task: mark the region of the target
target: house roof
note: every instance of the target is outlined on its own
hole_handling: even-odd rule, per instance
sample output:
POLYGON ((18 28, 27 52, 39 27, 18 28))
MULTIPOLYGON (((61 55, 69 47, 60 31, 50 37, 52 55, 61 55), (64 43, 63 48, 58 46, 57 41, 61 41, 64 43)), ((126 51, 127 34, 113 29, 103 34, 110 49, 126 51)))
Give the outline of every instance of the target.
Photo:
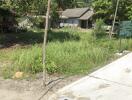
POLYGON ((78 19, 82 20, 86 20, 93 16, 94 13, 93 10, 90 10, 88 11, 78 19))
POLYGON ((80 17, 90 9, 88 8, 76 8, 72 9, 67 9, 63 12, 62 13, 61 17, 64 18, 79 18, 80 17))

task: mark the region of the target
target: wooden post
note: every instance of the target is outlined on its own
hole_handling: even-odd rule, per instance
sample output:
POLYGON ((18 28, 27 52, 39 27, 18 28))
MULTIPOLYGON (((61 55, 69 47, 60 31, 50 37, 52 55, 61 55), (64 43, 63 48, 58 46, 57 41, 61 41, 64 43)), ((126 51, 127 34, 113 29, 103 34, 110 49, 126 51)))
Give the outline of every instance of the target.
POLYGON ((45 27, 45 31, 44 34, 45 32, 44 36, 43 47, 43 85, 46 86, 46 80, 47 82, 46 77, 47 77, 46 74, 47 74, 46 67, 46 45, 47 37, 49 26, 49 18, 50 10, 51 0, 48 0, 48 4, 47 8, 46 19, 45 27))
POLYGON ((89 20, 87 20, 87 30, 89 27, 89 20))
POLYGON ((122 41, 120 40, 122 40, 120 36, 119 38, 119 52, 123 51, 122 50, 122 41))
POLYGON ((114 19, 111 31, 109 35, 111 40, 112 37, 112 34, 114 30, 115 23, 118 10, 119 2, 119 0, 117 0, 116 9, 114 17, 114 19))

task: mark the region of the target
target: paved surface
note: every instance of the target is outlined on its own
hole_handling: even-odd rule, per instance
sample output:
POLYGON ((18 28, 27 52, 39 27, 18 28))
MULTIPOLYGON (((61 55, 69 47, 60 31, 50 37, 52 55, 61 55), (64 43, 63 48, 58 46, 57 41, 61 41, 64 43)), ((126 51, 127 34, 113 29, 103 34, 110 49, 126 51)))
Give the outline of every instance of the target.
POLYGON ((50 96, 49 100, 132 100, 132 53, 129 53, 129 54, 121 58, 110 64, 109 64, 102 68, 83 78, 78 81, 75 82, 65 87, 60 90, 55 94, 51 97, 50 96))

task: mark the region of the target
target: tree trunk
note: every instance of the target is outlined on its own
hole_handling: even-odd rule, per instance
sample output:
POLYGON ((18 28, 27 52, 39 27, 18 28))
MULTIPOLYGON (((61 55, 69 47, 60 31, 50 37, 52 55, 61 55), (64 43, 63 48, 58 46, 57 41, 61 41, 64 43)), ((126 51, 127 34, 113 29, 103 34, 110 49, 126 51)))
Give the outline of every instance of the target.
POLYGON ((51 0, 48 0, 48 4, 47 8, 46 19, 45 30, 44 34, 45 32, 44 36, 43 47, 43 85, 46 86, 46 80, 47 82, 46 78, 47 74, 46 76, 47 73, 46 68, 46 45, 47 37, 49 26, 49 20, 50 10, 51 0))

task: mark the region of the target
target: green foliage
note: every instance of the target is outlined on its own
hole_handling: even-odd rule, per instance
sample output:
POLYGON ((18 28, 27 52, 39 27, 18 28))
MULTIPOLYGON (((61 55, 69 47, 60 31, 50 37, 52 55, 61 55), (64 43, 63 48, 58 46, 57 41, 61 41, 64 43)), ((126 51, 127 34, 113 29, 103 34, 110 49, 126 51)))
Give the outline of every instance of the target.
POLYGON ((33 21, 34 26, 41 28, 44 28, 45 24, 45 19, 41 17, 37 17, 35 18, 31 18, 32 23, 33 21))
POLYGON ((90 1, 92 0, 55 0, 53 1, 57 2, 58 6, 58 8, 64 9, 71 8, 82 7, 86 7, 90 6, 91 2, 90 1))
POLYGON ((128 16, 128 19, 132 20, 132 1, 128 1, 130 2, 129 5, 130 6, 126 6, 126 10, 127 10, 126 16, 128 16))
MULTIPOLYGON (((76 74, 84 74, 89 72, 99 66, 107 62, 114 57, 114 54, 118 51, 120 51, 119 42, 119 40, 115 38, 112 38, 110 42, 107 36, 99 39, 94 40, 93 38, 92 31, 82 31, 78 29, 63 28, 63 29, 56 30, 52 30, 52 32, 49 32, 50 37, 48 37, 47 51, 46 60, 46 68, 49 74, 57 73, 69 75, 76 74), (66 36, 69 34, 71 36, 66 36)), ((11 66, 5 67, 3 70, 3 75, 7 78, 12 76, 15 72, 20 71, 24 72, 25 73, 34 74, 40 72, 42 72, 42 47, 40 44, 37 44, 33 45, 11 49, 10 50, 6 52, 4 51, 0 51, 0 59, 1 61, 5 59, 12 62, 11 66)), ((132 40, 130 39, 122 39, 122 44, 121 49, 124 50, 132 50, 132 40)), ((23 36, 20 40, 27 41, 29 37, 33 39, 28 42, 35 43, 32 41, 36 41, 34 38, 35 35, 41 35, 39 36, 41 37, 42 33, 34 33, 28 37, 26 36, 28 35, 23 35, 23 36)), ((39 30, 37 31, 41 32, 44 30, 39 30)), ((40 41, 41 41, 41 39, 40 37, 40 41)))
MULTIPOLYGON (((25 14, 38 14, 42 15, 43 14, 45 15, 47 8, 47 0, 4 0, 6 1, 1 1, 0 4, 1 7, 12 9, 16 11, 18 12, 16 13, 25 14)), ((91 0, 52 0, 52 6, 50 7, 54 8, 51 10, 55 11, 56 10, 60 10, 68 8, 81 7, 87 6, 91 3, 88 2, 91 0)))
POLYGON ((29 73, 36 73, 42 71, 42 62, 41 64, 42 60, 42 54, 41 56, 42 51, 41 50, 38 46, 34 45, 32 48, 28 49, 15 50, 15 51, 16 52, 12 53, 11 58, 14 62, 15 60, 13 68, 14 67, 17 71, 21 71, 29 73))
POLYGON ((94 0, 92 5, 95 11, 95 15, 96 13, 95 17, 98 18, 105 18, 105 19, 111 16, 109 15, 113 13, 111 13, 112 8, 112 4, 111 0, 94 0))
POLYGON ((12 77, 15 72, 15 68, 14 68, 11 66, 5 66, 5 68, 4 66, 0 72, 1 75, 2 73, 2 76, 6 79, 12 78, 12 77))
MULTIPOLYGON (((20 15, 46 15, 47 7, 47 0, 8 0, 8 2, 4 1, 3 2, 0 6, 6 8, 10 9, 16 12, 20 15)), ((52 24, 51 22, 52 27, 56 27, 57 26, 59 21, 58 22, 59 18, 58 11, 62 10, 63 8, 63 10, 67 8, 83 7, 86 5, 86 1, 74 0, 52 0, 51 3, 52 1, 51 6, 51 10, 50 14, 51 16, 51 20, 52 24)))
POLYGON ((46 10, 47 0, 6 0, 0 3, 2 4, 0 6, 6 8, 15 10, 16 12, 22 15, 31 13, 40 14, 45 14, 46 12, 46 10))
POLYGON ((97 37, 100 36, 104 35, 105 33, 104 25, 105 25, 102 19, 97 19, 95 25, 93 33, 94 31, 94 33, 97 37))
POLYGON ((54 61, 51 61, 51 59, 47 58, 46 69, 49 74, 57 73, 59 70, 59 68, 54 61))
MULTIPOLYGON (((63 9, 63 10, 68 8, 85 7, 91 7, 91 5, 92 5, 95 11, 95 14, 96 18, 100 18, 109 19, 113 18, 114 12, 115 12, 116 4, 117 0, 85 0, 52 0, 52 6, 51 6, 53 14, 51 15, 56 16, 56 14, 55 12, 63 9)), ((44 15, 46 14, 47 6, 47 0, 5 0, 0 2, 0 7, 2 7, 12 9, 16 11, 18 13, 22 15, 25 14, 35 14, 44 15)), ((118 12, 118 19, 123 20, 132 19, 132 0, 120 0, 118 12)))
MULTIPOLYGON (((116 8, 117 0, 94 0, 93 3, 93 7, 95 11, 95 16, 98 18, 102 18, 108 20, 106 19, 110 19, 112 18, 113 20, 114 13, 116 8)), ((131 7, 132 9, 132 0, 120 0, 118 9, 118 13, 117 16, 118 20, 126 20, 131 19, 132 11, 131 7)))
POLYGON ((120 0, 119 5, 118 11, 118 15, 117 15, 119 18, 119 20, 124 21, 122 20, 127 20, 131 19, 131 13, 132 15, 131 11, 132 12, 131 6, 132 8, 132 0, 120 0))

